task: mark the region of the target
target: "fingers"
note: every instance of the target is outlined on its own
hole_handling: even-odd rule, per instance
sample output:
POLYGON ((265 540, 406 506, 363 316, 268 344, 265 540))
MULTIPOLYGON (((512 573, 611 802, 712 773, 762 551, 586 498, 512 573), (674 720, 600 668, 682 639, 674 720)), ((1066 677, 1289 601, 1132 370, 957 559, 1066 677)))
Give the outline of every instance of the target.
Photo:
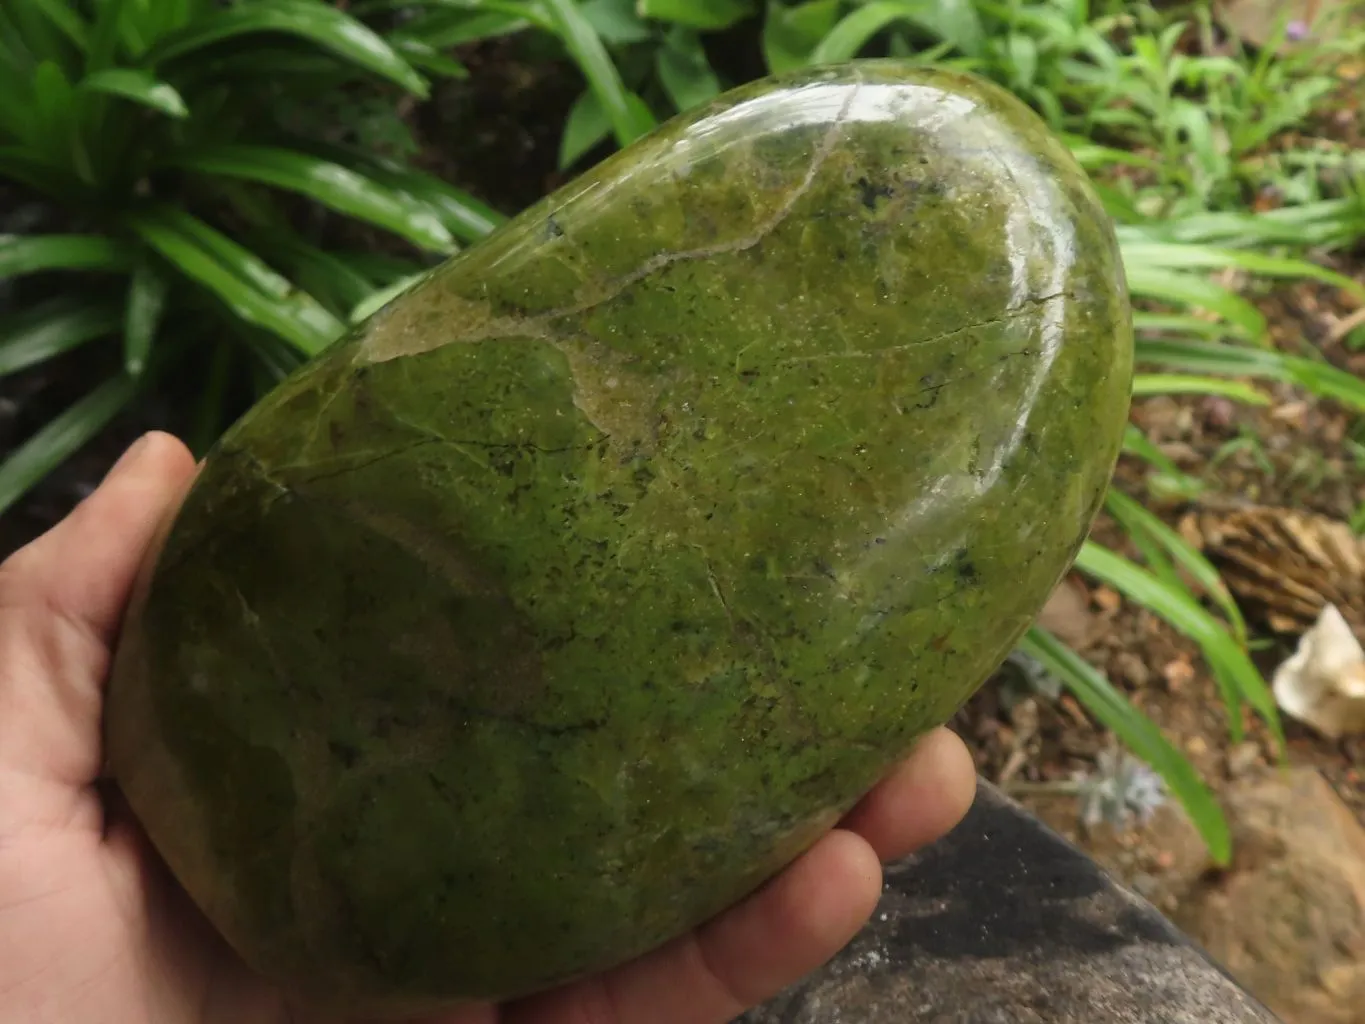
POLYGON ((830 832, 773 881, 696 932, 609 973, 524 1002, 508 1011, 505 1024, 722 1024, 748 1008, 767 999, 829 959, 853 938, 873 911, 881 892, 881 871, 877 855, 863 839, 847 831, 830 832))
POLYGON ((895 860, 943 836, 964 817, 975 795, 975 766, 963 742, 945 728, 925 735, 908 758, 862 799, 836 828, 766 887, 692 934, 605 975, 528 1000, 508 1012, 505 1024, 630 1024, 647 1019, 652 1024, 720 1024, 770 998, 835 955, 863 927, 881 895, 881 861, 895 860))
POLYGON ((161 521, 181 495, 194 470, 193 458, 181 442, 164 433, 149 433, 130 446, 97 489, 56 526, 16 554, 0 569, 5 605, 40 604, 106 642, 111 642, 129 591, 145 551, 161 521))
POLYGON ((159 525, 174 508, 193 474, 194 462, 186 447, 167 434, 149 434, 128 450, 97 489, 63 521, 0 565, 0 768, 74 785, 83 785, 95 777, 98 770, 100 694, 112 642, 133 580, 159 525))
POLYGON ((975 795, 976 771, 971 755, 961 740, 946 728, 939 728, 925 736, 907 759, 867 794, 841 822, 840 826, 863 836, 884 863, 897 860, 943 836, 960 822, 970 807, 975 795))

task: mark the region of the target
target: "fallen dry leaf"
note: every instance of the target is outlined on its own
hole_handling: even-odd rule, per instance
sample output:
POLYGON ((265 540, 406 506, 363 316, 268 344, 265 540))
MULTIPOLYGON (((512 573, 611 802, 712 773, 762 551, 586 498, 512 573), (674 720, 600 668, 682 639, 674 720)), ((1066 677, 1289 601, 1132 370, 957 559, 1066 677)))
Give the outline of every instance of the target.
POLYGON ((1334 604, 1351 627, 1365 635, 1365 547, 1345 523, 1322 516, 1276 507, 1252 506, 1230 510, 1204 512, 1197 527, 1204 553, 1219 570, 1230 591, 1243 603, 1248 613, 1281 634, 1302 635, 1315 623, 1325 606, 1334 604))

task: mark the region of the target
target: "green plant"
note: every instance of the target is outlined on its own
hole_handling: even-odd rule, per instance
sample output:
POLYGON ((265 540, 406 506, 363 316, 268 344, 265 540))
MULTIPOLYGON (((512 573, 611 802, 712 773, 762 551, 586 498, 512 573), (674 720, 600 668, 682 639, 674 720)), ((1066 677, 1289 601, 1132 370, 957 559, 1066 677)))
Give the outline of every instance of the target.
MULTIPOLYGON (((405 128, 380 90, 426 96, 428 73, 459 74, 460 65, 411 39, 386 40, 359 20, 320 0, 244 0, 227 6, 210 0, 15 0, 0 7, 0 176, 46 201, 60 233, 0 237, 0 278, 10 278, 20 307, 0 322, 0 373, 13 373, 79 347, 118 338, 122 353, 108 380, 40 431, 0 466, 0 511, 101 428, 149 382, 189 350, 214 349, 204 391, 210 402, 222 396, 224 379, 244 360, 264 387, 340 335, 354 306, 383 284, 487 230, 499 217, 459 191, 404 166, 405 128), (309 226, 309 211, 318 207, 365 222, 406 242, 411 256, 391 265, 329 248, 309 226), (325 103, 341 110, 331 120, 300 113, 325 103)), ((218 429, 218 409, 205 409, 202 443, 218 429)))
MULTIPOLYGON (((1263 313, 1215 275, 1228 270, 1258 278, 1310 279, 1363 295, 1362 287, 1305 257, 1365 238, 1365 186, 1355 154, 1271 150, 1272 136, 1306 117, 1327 91, 1319 50, 1278 57, 1272 47, 1212 57, 1206 4, 1180 22, 1144 3, 1110 0, 610 0, 353 0, 345 13, 319 0, 238 0, 226 8, 209 0, 16 0, 0 10, 0 174, 47 196, 64 214, 61 235, 0 239, 0 278, 25 275, 24 306, 0 326, 0 373, 9 373, 99 339, 121 338, 121 369, 33 437, 0 468, 0 510, 137 396, 140 387, 187 348, 205 348, 200 438, 214 437, 227 380, 246 362, 263 387, 420 279, 428 260, 487 233, 501 218, 468 196, 405 165, 412 145, 385 89, 424 95, 423 73, 462 76, 452 47, 516 36, 533 56, 565 58, 581 71, 582 88, 563 126, 558 157, 562 169, 638 137, 671 113, 697 105, 762 69, 731 60, 718 42, 741 40, 777 72, 879 52, 989 75, 1031 103, 1071 145, 1116 220, 1129 283, 1139 305, 1136 395, 1198 393, 1263 404, 1259 381, 1284 382, 1365 412, 1365 385, 1310 352, 1286 354, 1268 346, 1263 313), (321 206, 380 227, 408 243, 398 258, 338 249, 309 229, 301 212, 321 206), (1297 205, 1253 215, 1241 208, 1247 191, 1270 182, 1297 205), (79 272, 91 286, 75 296, 58 283, 79 272)), ((1087 543, 1076 565, 1195 639, 1219 687, 1233 734, 1240 736, 1247 707, 1280 736, 1275 705, 1247 654, 1256 643, 1213 567, 1141 503, 1114 491, 1105 506, 1131 540, 1139 561, 1087 543)), ((1162 776, 1190 813, 1219 861, 1231 848, 1219 805, 1182 755, 1095 668, 1037 628, 1020 646, 1162 776)), ((1124 452, 1149 464, 1148 492, 1169 499, 1191 499, 1204 488, 1133 427, 1124 452)))

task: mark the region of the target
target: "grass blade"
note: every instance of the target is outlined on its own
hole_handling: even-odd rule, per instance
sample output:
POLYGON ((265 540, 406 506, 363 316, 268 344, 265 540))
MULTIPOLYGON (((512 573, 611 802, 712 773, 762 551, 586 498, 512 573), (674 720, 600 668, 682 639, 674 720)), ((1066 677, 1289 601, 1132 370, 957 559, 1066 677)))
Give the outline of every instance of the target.
POLYGON ((11 374, 31 367, 86 343, 111 334, 117 329, 121 318, 118 308, 105 302, 79 300, 69 296, 61 296, 0 320, 0 376, 11 374))
POLYGON ((582 92, 572 105, 564 123, 557 159, 557 166, 560 171, 565 171, 607 139, 611 131, 611 126, 597 94, 589 89, 582 92))
POLYGON ((403 26, 398 39, 411 38, 441 50, 473 42, 515 34, 533 26, 550 33, 554 32, 554 25, 534 7, 518 4, 501 4, 485 2, 476 10, 443 11, 421 17, 403 26))
POLYGON ((697 33, 677 26, 669 32, 664 43, 656 52, 656 72, 659 80, 677 112, 687 111, 712 99, 721 92, 721 85, 710 65, 697 33))
POLYGON ((1130 423, 1126 429, 1123 441, 1123 452, 1146 461, 1157 471, 1147 482, 1148 490, 1161 495, 1176 497, 1183 500, 1192 500, 1205 491, 1206 487, 1202 481, 1185 473, 1156 445, 1135 426, 1130 423))
POLYGON ((375 282, 343 259, 314 245, 291 231, 283 229, 261 234, 259 248, 277 255, 279 265, 286 267, 303 288, 324 304, 334 315, 344 318, 354 306, 375 290, 375 282))
POLYGON ((1155 541, 1186 571, 1217 606, 1229 623, 1240 646, 1246 648, 1248 639, 1245 621, 1236 602, 1226 587, 1218 570, 1176 531, 1138 502, 1112 487, 1106 497, 1106 510, 1132 535, 1143 534, 1155 541))
POLYGON ((1231 268, 1266 277, 1316 280, 1365 300, 1365 286, 1351 278, 1302 259, 1275 256, 1262 253, 1193 243, 1131 242, 1123 247, 1124 263, 1130 262, 1175 270, 1219 270, 1231 268))
POLYGON ((40 12, 82 53, 86 52, 90 44, 89 27, 73 7, 69 0, 25 0, 40 12))
POLYGON ((1116 231, 1122 248, 1139 241, 1157 241, 1212 244, 1235 248, 1266 248, 1279 245, 1300 249, 1313 246, 1333 247, 1351 244, 1365 232, 1365 197, 1353 197, 1285 207, 1259 213, 1213 213, 1194 215, 1172 220, 1120 226, 1116 231))
POLYGON ((768 0, 762 36, 762 46, 769 73, 779 74, 805 66, 819 43, 837 25, 840 9, 840 0, 807 0, 794 6, 788 6, 775 0, 768 0))
POLYGON ((133 69, 115 68, 95 72, 85 77, 78 85, 81 89, 125 98, 172 117, 183 120, 190 112, 179 92, 172 86, 143 71, 133 69))
POLYGON ((449 232, 463 242, 475 242, 506 222, 506 217, 468 193, 461 190, 432 175, 386 163, 376 163, 366 171, 372 177, 390 188, 434 209, 449 232))
POLYGON ((1134 294, 1159 301, 1202 308, 1217 314, 1235 328, 1238 334, 1250 340, 1259 340, 1266 332, 1265 318, 1253 304, 1206 278, 1131 261, 1125 250, 1123 258, 1130 291, 1134 294))
POLYGON ((103 235, 68 235, 0 236, 0 279, 49 270, 95 270, 120 271, 128 269, 132 264, 126 247, 103 235))
POLYGON ((750 16, 755 8, 744 0, 638 0, 637 10, 642 17, 676 24, 692 28, 707 30, 725 29, 750 16))
POLYGON ((280 148, 248 145, 228 145, 192 154, 177 161, 177 165, 199 173, 231 177, 269 185, 302 194, 344 214, 381 226, 422 247, 437 252, 448 253, 454 249, 454 239, 426 204, 413 202, 406 197, 339 164, 295 151, 280 148))
POLYGON ((1284 737, 1277 707, 1269 688, 1243 649, 1220 623, 1184 593, 1166 585, 1131 562, 1088 540, 1075 561, 1078 569, 1108 584, 1136 603, 1148 609, 1197 642, 1215 677, 1228 710, 1230 732, 1239 743, 1243 734, 1241 707, 1243 699, 1266 720, 1283 751, 1284 737))
POLYGON ((127 374, 135 378, 139 377, 145 368, 156 332, 164 312, 169 286, 168 278, 148 259, 143 259, 136 267, 131 278, 124 320, 124 369, 127 374))
POLYGON ((413 38, 397 38, 393 40, 394 49, 415 67, 438 76, 455 79, 465 79, 469 77, 469 71, 467 67, 427 42, 413 38))
POLYGON ((888 0, 879 0, 856 9, 843 17, 815 48, 810 57, 810 64, 840 63, 855 57, 872 38, 890 25, 900 21, 907 21, 922 28, 932 28, 925 16, 924 8, 919 5, 888 0))
POLYGON ((1250 385, 1213 377, 1175 374, 1136 374, 1132 384, 1132 395, 1138 397, 1165 394, 1198 394, 1219 396, 1250 405, 1263 406, 1270 404, 1270 398, 1250 385))
POLYGON ((265 32, 279 32, 301 37, 424 98, 429 94, 428 83, 385 40, 360 22, 339 10, 321 3, 307 3, 300 0, 272 0, 269 4, 237 5, 197 19, 189 25, 163 38, 146 54, 146 61, 153 65, 188 57, 213 44, 240 36, 265 32))
POLYGON ((425 271, 403 278, 373 292, 358 302, 350 312, 348 318, 354 324, 359 324, 423 280, 429 275, 425 271))
POLYGON ((1296 385, 1320 397, 1336 400, 1360 412, 1365 412, 1365 381, 1328 364, 1267 349, 1252 349, 1240 346, 1183 339, 1142 339, 1134 346, 1139 363, 1174 367, 1201 373, 1269 379, 1296 385))
POLYGON ((1141 332, 1174 333, 1215 338, 1223 336, 1226 332, 1225 326, 1218 322, 1186 314, 1160 314, 1134 310, 1133 317, 1134 330, 1141 332))
POLYGON ((131 377, 121 374, 103 383, 57 416, 11 453, 0 467, 0 514, 9 509, 35 485, 103 429, 132 400, 138 385, 131 377))
POLYGON ((1165 737, 1155 725, 1125 699, 1102 674, 1051 634, 1039 627, 1032 627, 1020 643, 1020 649, 1039 663, 1066 686, 1092 715, 1157 772, 1188 813, 1217 864, 1226 866, 1231 860, 1232 840, 1226 819, 1212 792, 1206 787, 1189 762, 1165 737))
POLYGON ((556 32, 584 75, 607 117, 619 145, 623 147, 652 130, 656 123, 648 108, 640 98, 626 89, 618 71, 600 38, 584 17, 575 0, 544 0, 544 6, 554 23, 556 32))
POLYGON ((164 211, 130 217, 130 223, 143 240, 177 269, 218 297, 241 319, 278 335, 308 357, 321 351, 343 332, 344 326, 306 293, 272 294, 254 285, 254 279, 277 277, 254 256, 200 222, 194 232, 184 230, 184 221, 194 219, 182 214, 179 218, 164 211), (204 236, 216 236, 211 247, 202 244, 204 236))

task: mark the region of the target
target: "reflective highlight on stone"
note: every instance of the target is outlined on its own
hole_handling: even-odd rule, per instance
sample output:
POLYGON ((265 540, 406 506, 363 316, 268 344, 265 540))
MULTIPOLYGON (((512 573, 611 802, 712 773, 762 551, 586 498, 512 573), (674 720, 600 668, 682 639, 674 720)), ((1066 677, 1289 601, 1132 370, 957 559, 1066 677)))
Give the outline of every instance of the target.
POLYGON ((646 951, 740 898, 807 847, 926 730, 944 721, 1006 654, 1072 559, 1102 498, 1126 416, 1131 369, 1130 314, 1111 227, 1068 152, 1022 104, 980 80, 867 61, 747 86, 659 129, 454 259, 259 403, 212 452, 133 608, 112 681, 107 726, 111 767, 155 844, 193 897, 252 966, 312 996, 384 1014, 528 992, 646 951))

